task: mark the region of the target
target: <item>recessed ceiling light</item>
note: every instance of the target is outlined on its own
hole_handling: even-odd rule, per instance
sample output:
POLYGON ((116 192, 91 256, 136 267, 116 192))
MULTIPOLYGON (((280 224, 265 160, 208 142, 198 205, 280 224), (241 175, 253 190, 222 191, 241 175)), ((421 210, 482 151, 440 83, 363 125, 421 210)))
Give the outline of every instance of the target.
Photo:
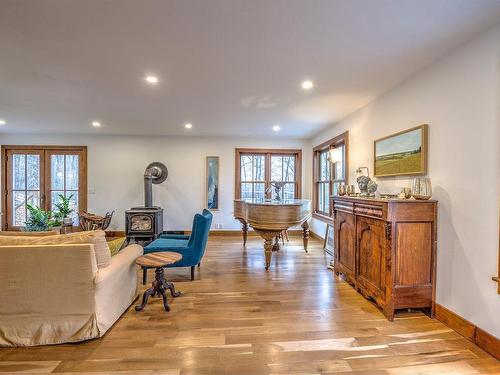
POLYGON ((190 123, 186 123, 185 126, 186 129, 191 129, 192 128, 192 124, 190 123))
POLYGON ((273 129, 274 132, 276 132, 280 131, 280 126, 278 125, 274 125, 272 129, 273 129))
POLYGON ((91 123, 93 127, 97 127, 95 128, 101 127, 101 123, 97 121, 94 121, 91 123))
POLYGON ((309 90, 313 88, 314 87, 314 83, 313 82, 309 80, 306 80, 301 83, 301 85, 302 89, 307 90, 309 90))
POLYGON ((160 79, 156 76, 152 75, 147 75, 144 79, 146 82, 152 85, 154 85, 158 84, 159 80, 160 79))
POLYGON ((6 121, 2 119, 0 119, 0 125, 5 125, 6 123, 6 121))

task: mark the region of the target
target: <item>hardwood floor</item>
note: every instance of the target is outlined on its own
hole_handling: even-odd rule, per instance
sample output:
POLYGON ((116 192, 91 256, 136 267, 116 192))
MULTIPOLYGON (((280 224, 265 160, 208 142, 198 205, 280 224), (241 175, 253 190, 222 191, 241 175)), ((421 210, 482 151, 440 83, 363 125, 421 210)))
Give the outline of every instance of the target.
POLYGON ((194 282, 189 281, 189 269, 170 269, 166 275, 184 295, 176 299, 169 298, 171 312, 165 313, 160 299, 152 299, 142 312, 135 312, 132 306, 103 338, 77 344, 26 348, 0 348, 0 373, 17 374, 122 374, 153 375, 205 374, 224 375, 307 374, 434 375, 439 374, 500 374, 500 363, 481 349, 436 320, 432 320, 420 312, 400 313, 391 324, 377 307, 357 293, 345 282, 334 279, 332 272, 327 270, 328 259, 324 255, 320 241, 310 238, 309 254, 304 253, 301 239, 296 237, 278 254, 274 254, 270 270, 265 273, 262 240, 251 236, 244 251, 240 237, 215 237, 210 239, 206 255, 194 282))

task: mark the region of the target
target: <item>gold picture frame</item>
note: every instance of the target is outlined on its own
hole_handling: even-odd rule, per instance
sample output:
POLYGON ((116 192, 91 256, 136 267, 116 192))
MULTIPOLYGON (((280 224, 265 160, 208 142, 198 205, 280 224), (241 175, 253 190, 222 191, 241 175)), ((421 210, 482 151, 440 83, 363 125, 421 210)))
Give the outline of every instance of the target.
POLYGON ((404 176, 421 175, 427 174, 428 133, 428 124, 424 124, 398 132, 374 141, 374 149, 373 153, 374 167, 374 177, 404 176))

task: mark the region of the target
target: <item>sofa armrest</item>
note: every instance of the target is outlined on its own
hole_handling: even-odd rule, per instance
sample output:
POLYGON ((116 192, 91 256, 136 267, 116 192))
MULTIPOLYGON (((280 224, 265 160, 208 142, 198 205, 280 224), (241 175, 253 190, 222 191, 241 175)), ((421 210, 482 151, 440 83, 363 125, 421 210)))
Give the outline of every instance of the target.
POLYGON ((98 270, 96 277, 94 281, 96 286, 95 301, 97 321, 100 335, 104 334, 127 309, 137 296, 137 268, 135 264, 135 260, 144 253, 141 245, 134 244, 128 246, 112 257, 111 264, 107 267, 98 270))
POLYGON ((138 257, 143 255, 143 250, 142 246, 136 244, 132 244, 119 251, 116 255, 111 258, 111 264, 107 267, 98 270, 95 280, 95 283, 99 289, 99 284, 106 283, 108 279, 115 277, 115 276, 131 265, 135 265, 135 261, 138 257))

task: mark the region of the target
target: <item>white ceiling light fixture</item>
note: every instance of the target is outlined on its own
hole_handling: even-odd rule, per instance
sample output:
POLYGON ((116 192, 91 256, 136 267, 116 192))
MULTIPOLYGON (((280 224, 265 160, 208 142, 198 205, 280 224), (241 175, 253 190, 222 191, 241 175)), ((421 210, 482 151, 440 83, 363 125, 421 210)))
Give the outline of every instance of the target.
POLYGON ((101 127, 101 123, 97 121, 94 121, 91 123, 93 127, 97 128, 101 127))
POLYGON ((305 80, 301 83, 301 87, 302 89, 307 91, 312 89, 314 87, 314 83, 310 80, 305 80))
POLYGON ((274 132, 279 132, 280 130, 280 126, 278 125, 274 125, 272 129, 274 132))
POLYGON ((191 129, 193 127, 191 123, 187 123, 184 125, 186 129, 191 129))
POLYGON ((3 125, 7 124, 6 123, 6 121, 2 119, 0 119, 0 126, 3 125))
POLYGON ((148 84, 153 85, 157 85, 159 82, 159 78, 157 76, 149 74, 144 77, 144 79, 148 84))

